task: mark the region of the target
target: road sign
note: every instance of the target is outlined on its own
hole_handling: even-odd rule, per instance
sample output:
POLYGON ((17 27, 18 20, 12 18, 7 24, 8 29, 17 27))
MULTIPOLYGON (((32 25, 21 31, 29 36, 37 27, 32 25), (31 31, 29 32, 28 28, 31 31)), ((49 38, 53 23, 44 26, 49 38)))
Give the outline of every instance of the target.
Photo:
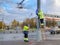
POLYGON ((38 9, 36 9, 36 15, 38 15, 38 9))

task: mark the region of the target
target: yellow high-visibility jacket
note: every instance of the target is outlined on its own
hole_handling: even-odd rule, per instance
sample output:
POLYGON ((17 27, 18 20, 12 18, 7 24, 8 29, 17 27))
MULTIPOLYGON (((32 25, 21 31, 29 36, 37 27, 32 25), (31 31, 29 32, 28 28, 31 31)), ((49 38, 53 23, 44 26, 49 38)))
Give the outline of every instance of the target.
POLYGON ((38 15, 40 19, 44 19, 44 16, 42 11, 40 10, 38 13, 38 15))
POLYGON ((29 27, 28 26, 24 26, 23 29, 23 31, 28 31, 29 27))

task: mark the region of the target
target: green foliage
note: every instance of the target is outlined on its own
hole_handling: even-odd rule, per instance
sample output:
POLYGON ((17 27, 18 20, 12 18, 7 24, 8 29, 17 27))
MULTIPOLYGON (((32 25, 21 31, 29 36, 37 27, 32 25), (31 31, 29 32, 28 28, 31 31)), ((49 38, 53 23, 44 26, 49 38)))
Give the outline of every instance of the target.
POLYGON ((54 20, 47 20, 46 22, 46 26, 49 27, 53 26, 53 27, 57 25, 57 22, 54 20))
POLYGON ((0 32, 3 32, 5 30, 1 29, 0 28, 0 32))

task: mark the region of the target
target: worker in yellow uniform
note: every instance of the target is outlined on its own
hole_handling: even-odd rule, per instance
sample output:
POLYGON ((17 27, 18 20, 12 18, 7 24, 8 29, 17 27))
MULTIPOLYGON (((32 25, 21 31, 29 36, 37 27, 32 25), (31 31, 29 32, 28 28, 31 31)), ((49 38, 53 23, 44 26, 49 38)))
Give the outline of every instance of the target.
POLYGON ((44 17, 43 12, 44 11, 40 10, 39 9, 38 16, 40 20, 40 25, 43 29, 44 25, 44 17))
POLYGON ((28 42, 28 32, 29 28, 27 24, 25 25, 24 25, 23 29, 24 37, 24 41, 27 42, 28 42))

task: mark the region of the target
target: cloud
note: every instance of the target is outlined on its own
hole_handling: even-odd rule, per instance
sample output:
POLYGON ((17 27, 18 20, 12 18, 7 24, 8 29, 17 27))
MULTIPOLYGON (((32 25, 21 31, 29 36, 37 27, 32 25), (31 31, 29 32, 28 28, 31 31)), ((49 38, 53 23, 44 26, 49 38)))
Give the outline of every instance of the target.
MULTIPOLYGON (((1 7, 5 16, 5 20, 7 20, 4 22, 8 22, 9 19, 10 21, 9 22, 13 20, 14 19, 21 21, 27 18, 28 18, 36 17, 35 10, 36 12, 37 4, 37 0, 25 0, 24 3, 24 8, 23 9, 19 9, 17 8, 17 4, 15 3, 22 1, 20 0, 4 0, 4 1, 4 2, 3 1, 3 0, 1 0, 0 1, 0 2, 2 2, 1 5, 0 7, 1 7), (32 12, 32 16, 31 14, 32 12), (7 17, 7 18, 6 19, 6 17, 7 17)), ((60 14, 60 0, 41 0, 41 4, 42 2, 41 7, 44 13, 55 14, 60 14)))
POLYGON ((53 0, 55 1, 54 5, 55 3, 55 6, 60 7, 60 0, 53 0))
POLYGON ((46 4, 46 0, 41 0, 42 4, 46 4))
MULTIPOLYGON (((4 17, 4 21, 7 25, 8 24, 13 20, 16 19, 16 20, 21 22, 22 21, 26 19, 27 18, 35 17, 34 16, 35 14, 33 10, 29 9, 26 9, 22 8, 24 9, 19 9, 15 7, 11 7, 13 6, 9 7, 8 5, 6 6, 5 6, 2 8, 0 9, 4 11, 1 12, 3 12, 2 17, 4 17), (30 14, 33 13, 33 15, 30 14), (6 8, 7 6, 7 10, 6 8)), ((1 17, 1 16, 0 15, 0 17, 1 17)))
POLYGON ((0 14, 8 16, 6 15, 10 15, 9 14, 5 9, 0 7, 0 14))
POLYGON ((60 0, 46 0, 46 3, 42 6, 44 7, 42 7, 45 13, 54 14, 55 14, 59 15, 60 13, 60 0))

